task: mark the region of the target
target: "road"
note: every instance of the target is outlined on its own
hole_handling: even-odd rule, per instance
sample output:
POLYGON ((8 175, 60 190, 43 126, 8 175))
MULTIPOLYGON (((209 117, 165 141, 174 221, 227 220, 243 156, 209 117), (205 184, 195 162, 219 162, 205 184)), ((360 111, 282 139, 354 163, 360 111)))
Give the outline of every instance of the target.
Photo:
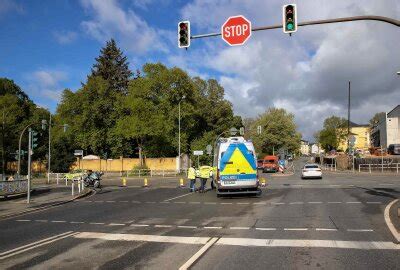
POLYGON ((92 196, 54 208, 0 221, 0 269, 22 269, 26 268, 41 269, 176 269, 189 264, 193 269, 394 269, 400 266, 399 248, 385 223, 383 213, 387 204, 400 195, 400 180, 398 176, 353 175, 325 172, 323 180, 300 180, 299 169, 305 161, 298 161, 296 173, 291 176, 280 176, 264 175, 268 184, 260 198, 239 197, 218 199, 212 190, 204 194, 188 193, 186 189, 171 187, 156 187, 152 188, 107 186, 92 196))

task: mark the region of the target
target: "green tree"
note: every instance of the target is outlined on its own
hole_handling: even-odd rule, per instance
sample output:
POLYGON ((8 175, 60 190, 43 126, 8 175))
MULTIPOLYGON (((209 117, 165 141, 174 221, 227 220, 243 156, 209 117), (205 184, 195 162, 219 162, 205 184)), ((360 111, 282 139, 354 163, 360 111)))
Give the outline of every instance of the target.
POLYGON ((107 42, 105 47, 101 49, 100 56, 96 58, 96 62, 93 66, 91 76, 97 76, 101 77, 108 82, 111 91, 116 91, 125 94, 127 93, 129 79, 133 75, 129 68, 129 64, 127 60, 127 57, 123 55, 122 51, 118 48, 114 39, 112 39, 107 42))
POLYGON ((321 145, 321 146, 325 151, 329 151, 333 149, 338 149, 339 143, 347 139, 347 119, 335 116, 331 116, 324 120, 323 129, 316 134, 317 140, 321 145))
POLYGON ((371 127, 378 123, 380 119, 386 115, 386 113, 384 112, 378 112, 380 113, 376 113, 369 121, 369 123, 371 127))
POLYGON ((300 147, 301 134, 297 130, 294 120, 294 115, 281 108, 270 108, 264 113, 257 117, 251 126, 250 137, 253 138, 256 149, 260 156, 267 154, 272 154, 274 149, 276 151, 279 149, 284 148, 293 153, 299 149, 300 147), (257 134, 257 126, 261 126, 262 130, 261 134, 257 134))

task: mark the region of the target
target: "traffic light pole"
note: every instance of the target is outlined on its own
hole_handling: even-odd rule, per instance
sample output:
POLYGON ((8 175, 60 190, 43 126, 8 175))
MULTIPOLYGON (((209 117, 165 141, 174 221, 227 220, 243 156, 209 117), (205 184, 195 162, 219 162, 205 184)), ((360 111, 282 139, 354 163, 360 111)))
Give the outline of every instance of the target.
MULTIPOLYGON (((391 18, 382 16, 364 15, 366 16, 361 16, 345 17, 333 19, 321 20, 309 21, 298 23, 298 26, 304 26, 324 24, 335 23, 355 21, 379 21, 394 25, 398 27, 400 27, 400 20, 398 20, 391 18)), ((252 31, 258 31, 276 29, 282 28, 284 26, 281 24, 277 25, 267 26, 252 28, 252 31)), ((220 36, 222 34, 219 32, 217 33, 211 33, 207 34, 195 35, 191 36, 191 39, 196 39, 208 37, 220 36)))
POLYGON ((19 141, 18 158, 17 174, 18 178, 20 177, 21 163, 21 149, 22 139, 23 135, 26 130, 26 129, 35 124, 36 123, 32 123, 28 125, 23 129, 23 130, 20 135, 19 141))
POLYGON ((28 150, 28 171, 27 188, 27 201, 28 205, 30 203, 30 199, 31 183, 31 162, 32 144, 32 131, 33 130, 29 129, 28 150))

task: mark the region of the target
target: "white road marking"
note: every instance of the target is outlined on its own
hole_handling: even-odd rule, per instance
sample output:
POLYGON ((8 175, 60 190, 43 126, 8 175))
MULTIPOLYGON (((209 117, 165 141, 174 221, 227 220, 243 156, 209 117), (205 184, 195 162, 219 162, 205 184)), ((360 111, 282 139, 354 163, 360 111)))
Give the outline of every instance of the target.
POLYGON ((237 230, 247 230, 251 228, 249 227, 231 227, 228 229, 237 230))
POLYGON ((0 260, 2 260, 19 254, 30 250, 59 240, 78 234, 77 232, 74 233, 73 231, 69 231, 64 233, 57 235, 44 239, 25 245, 17 248, 0 253, 0 260))
POLYGON ((87 232, 82 232, 74 235, 75 238, 86 239, 97 239, 119 241, 133 241, 156 242, 171 243, 192 244, 206 244, 210 237, 193 237, 171 236, 150 235, 128 234, 117 234, 109 233, 87 232))
POLYGON ((394 184, 387 183, 383 183, 378 185, 387 186, 393 186, 394 184))
POLYGON ((175 197, 164 200, 165 201, 169 201, 179 198, 190 195, 195 194, 193 193, 189 193, 175 197))
POLYGON ((34 220, 37 222, 48 222, 48 220, 34 220))
POLYGON ((130 201, 133 203, 142 203, 139 201, 130 201))
POLYGON ((266 205, 266 202, 258 202, 256 203, 252 203, 255 205, 266 205))
POLYGON ((289 204, 293 205, 300 204, 304 204, 304 202, 292 202, 289 204))
POLYGON ((218 226, 205 226, 204 229, 221 229, 224 227, 218 226))
POLYGON ((345 203, 349 204, 361 204, 361 202, 357 201, 352 201, 348 202, 345 203))
POLYGON ((372 229, 347 229, 348 232, 371 232, 375 230, 372 229))
POLYGON ((184 264, 178 269, 180 270, 184 270, 189 269, 204 253, 219 239, 215 237, 216 238, 213 238, 206 244, 197 252, 184 264))
POLYGON ((381 204, 383 202, 365 202, 368 204, 381 204))
POLYGON ((64 223, 67 221, 61 220, 54 220, 50 222, 54 223, 64 223))
POLYGON ((343 202, 328 202, 328 204, 341 204, 343 202))
POLYGON ((248 203, 240 203, 240 202, 236 204, 241 205, 248 205, 250 203, 246 202, 248 203))
POLYGON ((314 201, 310 202, 307 203, 311 204, 322 204, 322 202, 320 201, 314 201))
POLYGON ((93 222, 88 224, 95 225, 103 225, 106 223, 101 223, 93 222))
POLYGON ((74 224, 82 224, 86 222, 80 222, 72 221, 69 223, 74 224))
POLYGON ((150 225, 146 224, 132 224, 129 226, 136 227, 147 227, 150 225))
POLYGON ((181 225, 176 227, 181 228, 194 229, 198 227, 196 226, 187 226, 181 225))
POLYGON ((373 249, 396 250, 400 250, 400 245, 397 245, 391 242, 378 242, 370 241, 372 242, 362 241, 347 241, 325 240, 311 240, 289 239, 263 239, 241 238, 220 238, 216 244, 219 245, 247 246, 270 247, 304 247, 327 248, 352 249, 375 250, 373 249))
POLYGON ((15 221, 22 222, 28 222, 32 220, 28 220, 24 219, 22 220, 17 220, 15 221))
POLYGON ((306 231, 309 229, 307 228, 284 228, 284 231, 306 231))
POLYGON ((225 205, 230 205, 234 203, 228 203, 222 202, 224 203, 219 203, 225 205))
MULTIPOLYGON (((218 204, 215 202, 204 202, 204 204, 218 204)), ((222 204, 222 203, 221 202, 221 204, 222 204)))
POLYGON ((341 185, 339 185, 328 185, 331 187, 337 187, 341 185))
POLYGON ((200 202, 189 202, 189 204, 200 204, 200 202))
POLYGON ((111 226, 124 226, 127 224, 119 223, 111 223, 107 225, 111 226))
POLYGON ((314 230, 319 231, 337 231, 337 229, 325 228, 317 228, 314 230))
POLYGON ((256 230, 269 231, 274 231, 277 229, 275 228, 255 228, 256 230))
POLYGON ((169 228, 173 226, 171 225, 156 225, 153 227, 160 228, 169 228))
POLYGON ((395 227, 392 222, 390 218, 390 209, 394 203, 395 205, 396 201, 397 203, 399 199, 395 199, 386 206, 384 212, 384 217, 386 224, 394 237, 399 243, 400 241, 400 234, 395 227))

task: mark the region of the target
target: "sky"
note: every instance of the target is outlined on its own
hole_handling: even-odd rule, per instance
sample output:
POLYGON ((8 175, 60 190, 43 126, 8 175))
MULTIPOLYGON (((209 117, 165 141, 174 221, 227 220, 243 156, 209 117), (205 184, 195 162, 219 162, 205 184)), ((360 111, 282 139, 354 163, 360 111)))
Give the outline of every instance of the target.
MULTIPOLYGON (((217 79, 225 89, 226 98, 232 102, 235 113, 244 117, 255 117, 271 107, 284 108, 295 115, 295 121, 304 139, 313 141, 313 134, 322 127, 324 119, 332 115, 347 117, 347 100, 348 82, 351 81, 352 102, 351 121, 361 124, 366 123, 376 112, 389 111, 400 103, 400 76, 395 75, 400 69, 400 28, 381 22, 363 21, 335 24, 300 27, 292 36, 283 33, 282 29, 255 32, 243 46, 230 47, 219 37, 192 40, 191 47, 187 50, 177 48, 177 25, 180 20, 190 20, 192 35, 220 32, 222 25, 229 16, 243 15, 252 22, 253 27, 281 24, 282 20, 282 5, 290 3, 279 0, 192 0, 80 0, 34 1, 0 0, 0 76, 12 79, 28 94, 35 103, 54 112, 65 88, 76 91, 86 79, 100 50, 108 39, 114 38, 127 56, 132 70, 140 69, 146 62, 161 62, 170 67, 176 66, 188 71, 190 75, 217 79)), ((396 0, 292 0, 297 4, 298 22, 361 15, 380 15, 400 20, 400 1, 396 0)))

